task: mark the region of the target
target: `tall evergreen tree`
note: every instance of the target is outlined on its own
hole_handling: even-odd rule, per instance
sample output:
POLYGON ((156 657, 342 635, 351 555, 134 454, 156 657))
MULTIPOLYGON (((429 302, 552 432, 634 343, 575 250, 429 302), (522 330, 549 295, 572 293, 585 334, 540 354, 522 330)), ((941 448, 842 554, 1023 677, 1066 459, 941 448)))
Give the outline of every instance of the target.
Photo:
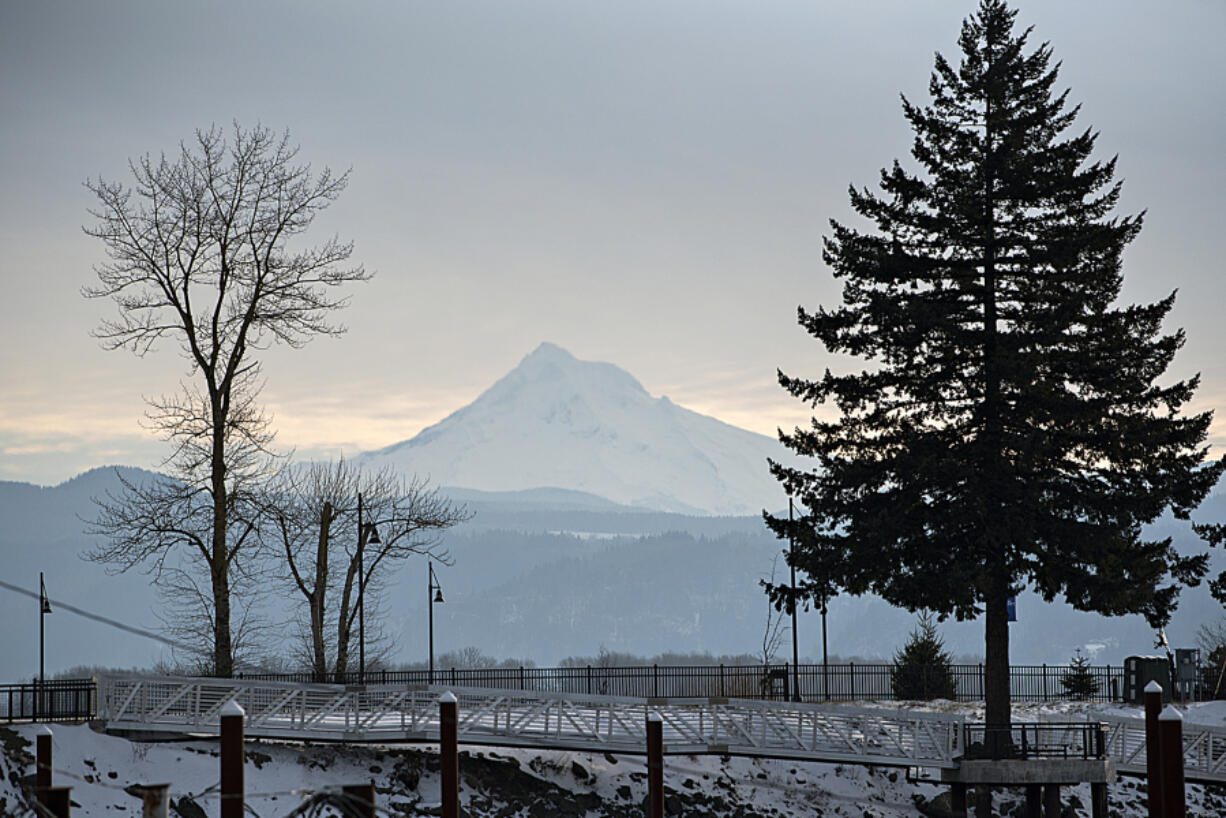
MULTIPOLYGON (((814 469, 771 464, 786 490, 813 511, 808 536, 797 538, 796 567, 810 572, 832 552, 841 552, 839 585, 851 593, 873 592, 908 610, 926 608, 962 619, 985 615, 987 721, 999 725, 1010 722, 1007 598, 1029 585, 1049 601, 1061 593, 1075 608, 1109 614, 1144 613, 1155 625, 1169 619, 1181 584, 1195 584, 1206 571, 1207 555, 1181 557, 1167 540, 1146 540, 1141 527, 1168 509, 1185 519, 1218 480, 1226 463, 1205 461, 1210 413, 1180 416, 1199 379, 1157 384, 1185 337, 1160 329, 1175 294, 1150 305, 1119 306, 1122 251, 1141 229, 1141 217, 1112 217, 1120 192, 1114 161, 1091 160, 1097 133, 1070 132, 1078 111, 1054 90, 1058 73, 1049 45, 1028 46, 1030 30, 1014 31, 1015 13, 999 0, 984 0, 962 26, 958 67, 937 54, 925 107, 902 99, 919 173, 894 165, 881 173, 880 192, 850 189, 851 207, 876 227, 865 233, 834 221, 822 257, 844 284, 842 307, 799 312, 799 322, 830 351, 869 361, 865 370, 808 380, 779 373, 782 386, 812 406, 833 402, 838 418, 821 417, 781 438, 792 450, 817 459, 814 469)), ((787 520, 769 520, 776 532, 787 533, 787 520)))

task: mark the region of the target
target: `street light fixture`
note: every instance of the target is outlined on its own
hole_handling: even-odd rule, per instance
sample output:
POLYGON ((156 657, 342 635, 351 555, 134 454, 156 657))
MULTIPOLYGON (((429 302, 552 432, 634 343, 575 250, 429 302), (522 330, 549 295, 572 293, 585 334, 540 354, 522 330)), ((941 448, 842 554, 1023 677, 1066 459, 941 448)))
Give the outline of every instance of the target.
POLYGON ((429 635, 429 658, 428 683, 432 685, 434 681, 434 646, 433 623, 433 603, 444 603, 441 587, 433 570, 432 561, 428 561, 428 575, 429 635))

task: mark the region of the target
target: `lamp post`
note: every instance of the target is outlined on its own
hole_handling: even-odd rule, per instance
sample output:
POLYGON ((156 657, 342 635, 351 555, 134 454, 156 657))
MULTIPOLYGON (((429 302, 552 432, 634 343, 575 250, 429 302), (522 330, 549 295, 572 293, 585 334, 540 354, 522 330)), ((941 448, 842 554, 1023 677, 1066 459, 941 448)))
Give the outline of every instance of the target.
POLYGON ((429 645, 428 683, 432 685, 434 681, 434 649, 433 626, 433 606, 435 602, 444 603, 443 595, 432 566, 432 561, 428 561, 428 569, 429 645))
POLYGON ((363 524, 363 499, 361 493, 358 493, 358 539, 357 556, 359 589, 358 594, 359 636, 359 684, 365 684, 365 642, 364 609, 365 574, 364 569, 364 548, 367 543, 376 544, 381 544, 377 529, 374 523, 363 524))
POLYGON ((790 600, 792 631, 793 665, 793 701, 801 702, 798 665, 798 646, 796 600, 795 596, 796 584, 796 572, 794 558, 794 534, 791 525, 793 521, 793 500, 789 496, 789 561, 791 573, 791 588, 793 595, 790 600))
POLYGON ((45 695, 44 632, 44 625, 45 615, 52 612, 48 596, 46 592, 43 572, 40 572, 40 618, 39 641, 40 667, 38 692, 35 698, 35 719, 39 720, 44 712, 43 701, 45 695))

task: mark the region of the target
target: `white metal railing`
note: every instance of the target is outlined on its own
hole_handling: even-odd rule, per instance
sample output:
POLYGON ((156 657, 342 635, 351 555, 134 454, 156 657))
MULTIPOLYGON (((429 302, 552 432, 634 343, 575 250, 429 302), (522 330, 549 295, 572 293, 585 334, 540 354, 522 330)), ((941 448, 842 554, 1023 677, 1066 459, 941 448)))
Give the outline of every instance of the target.
POLYGON ((99 677, 99 717, 113 730, 216 734, 219 710, 229 701, 236 701, 246 712, 246 733, 254 737, 387 742, 435 741, 438 737, 438 696, 448 689, 459 699, 459 741, 466 743, 639 753, 646 752, 645 720, 650 711, 661 714, 667 753, 715 753, 925 767, 955 767, 962 752, 962 718, 948 715, 831 705, 728 699, 650 699, 473 688, 408 688, 402 685, 341 686, 241 680, 108 675, 99 677))
MULTIPOLYGON (((1183 753, 1186 779, 1194 781, 1226 783, 1226 728, 1195 724, 1184 720, 1182 727, 1183 753)), ((1089 721, 1101 723, 1104 729, 1104 744, 1107 758, 1114 760, 1118 772, 1146 775, 1147 769, 1145 718, 1133 718, 1095 714, 1085 717, 1089 721)))

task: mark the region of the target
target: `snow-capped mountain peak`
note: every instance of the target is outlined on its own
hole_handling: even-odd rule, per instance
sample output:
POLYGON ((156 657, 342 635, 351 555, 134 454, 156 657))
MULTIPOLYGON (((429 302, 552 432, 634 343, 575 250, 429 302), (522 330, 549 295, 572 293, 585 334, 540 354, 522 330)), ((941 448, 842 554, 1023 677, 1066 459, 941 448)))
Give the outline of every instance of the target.
POLYGON ((630 373, 610 363, 580 361, 558 345, 544 342, 470 404, 406 441, 362 456, 369 465, 391 464, 403 473, 429 477, 435 485, 497 491, 550 487, 585 491, 621 503, 665 510, 707 514, 750 514, 782 505, 782 491, 767 470, 766 457, 786 457, 778 441, 682 408, 666 398, 654 398, 630 373))

